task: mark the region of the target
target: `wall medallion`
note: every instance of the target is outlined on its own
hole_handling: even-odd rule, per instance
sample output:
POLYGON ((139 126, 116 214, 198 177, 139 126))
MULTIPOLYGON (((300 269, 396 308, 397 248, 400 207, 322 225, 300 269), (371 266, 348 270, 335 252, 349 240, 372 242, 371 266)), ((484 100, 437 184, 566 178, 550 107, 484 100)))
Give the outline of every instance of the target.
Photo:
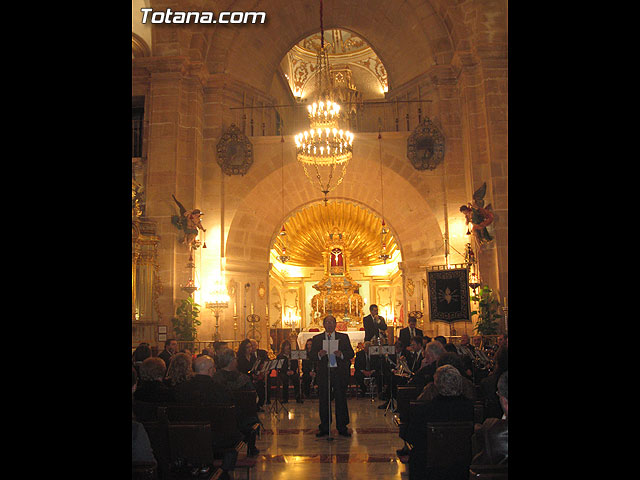
POLYGON ((408 296, 412 297, 414 292, 415 286, 414 282, 412 279, 408 279, 406 285, 406 289, 408 296))
POLYGON ((250 167, 253 163, 253 151, 251 143, 235 124, 231 124, 229 128, 223 135, 217 146, 217 162, 225 174, 230 175, 245 175, 250 167))
POLYGON ((426 117, 407 139, 407 156, 416 170, 433 170, 444 160, 445 146, 444 138, 440 130, 426 117))

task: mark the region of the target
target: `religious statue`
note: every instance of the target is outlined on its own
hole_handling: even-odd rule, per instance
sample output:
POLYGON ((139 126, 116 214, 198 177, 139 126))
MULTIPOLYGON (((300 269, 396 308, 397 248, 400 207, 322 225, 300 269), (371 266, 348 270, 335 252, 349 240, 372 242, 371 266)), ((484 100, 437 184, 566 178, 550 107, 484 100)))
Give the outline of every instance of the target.
POLYGON ((484 245, 492 241, 493 237, 488 233, 487 226, 493 222, 494 216, 490 204, 484 207, 484 197, 486 193, 486 181, 473 195, 473 202, 461 206, 460 211, 465 215, 466 225, 473 224, 472 231, 480 246, 484 245))
POLYGON ((201 210, 195 209, 189 211, 172 195, 173 198, 180 210, 180 216, 176 215, 172 216, 172 223, 179 229, 184 230, 184 237, 182 243, 194 249, 198 247, 199 245, 197 241, 198 229, 206 232, 202 225, 200 217, 205 214, 201 210))
POLYGON ((338 248, 334 248, 331 252, 331 266, 343 266, 343 256, 342 251, 338 248))

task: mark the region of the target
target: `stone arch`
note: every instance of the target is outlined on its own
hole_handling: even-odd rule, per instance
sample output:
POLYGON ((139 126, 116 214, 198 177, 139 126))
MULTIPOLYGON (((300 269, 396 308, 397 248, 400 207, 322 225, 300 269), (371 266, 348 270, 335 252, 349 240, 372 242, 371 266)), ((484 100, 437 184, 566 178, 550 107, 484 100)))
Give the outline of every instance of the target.
MULTIPOLYGON (((376 135, 369 135, 369 139, 361 137, 342 184, 328 198, 355 202, 384 217, 386 222, 392 227, 403 256, 403 261, 423 264, 440 250, 442 243, 441 219, 437 209, 439 204, 437 188, 439 180, 431 185, 429 179, 435 178, 425 173, 417 173, 406 159, 399 158, 393 149, 386 150, 383 165, 384 191, 384 209, 381 201, 379 172, 380 166, 376 135)), ((273 148, 275 141, 267 138, 262 141, 255 139, 254 152, 257 159, 255 167, 243 185, 239 185, 228 205, 233 204, 234 211, 227 235, 225 248, 228 265, 234 262, 267 264, 273 239, 286 217, 304 206, 321 200, 322 194, 318 189, 312 186, 295 160, 295 153, 290 139, 285 164, 282 168, 280 148, 273 148), (281 193, 283 168, 285 180, 284 214, 281 193)))

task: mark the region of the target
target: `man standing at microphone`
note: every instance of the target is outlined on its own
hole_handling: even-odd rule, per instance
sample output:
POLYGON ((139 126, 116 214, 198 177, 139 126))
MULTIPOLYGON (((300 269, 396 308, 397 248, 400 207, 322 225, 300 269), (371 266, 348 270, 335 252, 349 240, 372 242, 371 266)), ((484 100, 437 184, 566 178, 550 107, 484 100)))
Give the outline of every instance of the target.
POLYGON ((349 423, 349 415, 347 403, 347 391, 350 374, 351 360, 355 355, 348 335, 340 332, 336 332, 336 319, 331 315, 327 315, 322 322, 326 332, 314 335, 308 358, 318 359, 316 370, 316 382, 318 386, 320 423, 318 437, 329 435, 330 431, 329 403, 331 400, 329 394, 329 382, 335 398, 335 417, 337 430, 341 436, 350 437, 347 427, 349 423), (338 349, 330 353, 322 347, 325 340, 330 341, 338 341, 338 349))
POLYGON ((378 309, 377 305, 373 304, 369 306, 370 314, 363 318, 363 324, 365 331, 365 336, 364 341, 370 341, 374 337, 386 338, 386 334, 387 326, 383 317, 378 315, 378 309))

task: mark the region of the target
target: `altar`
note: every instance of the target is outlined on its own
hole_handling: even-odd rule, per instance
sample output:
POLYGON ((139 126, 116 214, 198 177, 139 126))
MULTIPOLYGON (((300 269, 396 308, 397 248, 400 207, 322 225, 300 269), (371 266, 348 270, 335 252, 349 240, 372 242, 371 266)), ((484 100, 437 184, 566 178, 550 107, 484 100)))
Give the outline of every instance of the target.
MULTIPOLYGON (((363 331, 340 331, 340 333, 346 333, 350 337, 350 341, 355 350, 355 346, 360 342, 364 342, 365 332, 363 331)), ((299 349, 303 350, 307 340, 320 333, 324 333, 324 330, 320 332, 311 332, 303 331, 298 334, 297 339, 299 349)))

